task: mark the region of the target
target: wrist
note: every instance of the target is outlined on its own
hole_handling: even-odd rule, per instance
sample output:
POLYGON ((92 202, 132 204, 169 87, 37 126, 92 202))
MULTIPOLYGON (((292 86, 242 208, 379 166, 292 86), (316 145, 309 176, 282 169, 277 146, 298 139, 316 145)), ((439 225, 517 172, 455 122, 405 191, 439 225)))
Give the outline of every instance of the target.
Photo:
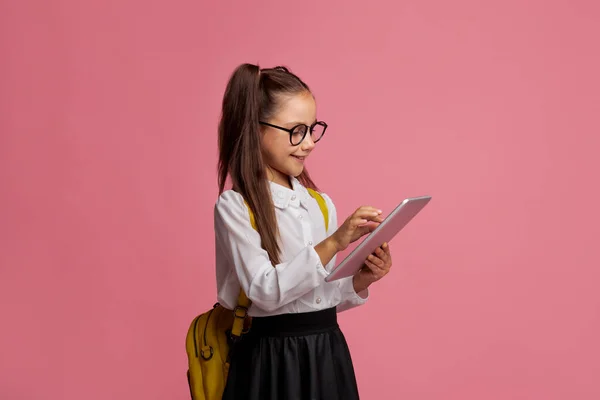
POLYGON ((366 280, 362 279, 360 273, 358 273, 353 276, 353 285, 354 289, 357 294, 365 290, 369 287, 370 283, 364 281, 366 280))
POLYGON ((326 265, 329 263, 339 250, 335 239, 330 236, 315 246, 314 248, 320 258, 322 265, 326 265))
POLYGON ((335 252, 335 253, 340 252, 344 250, 337 239, 335 237, 335 232, 334 234, 330 236, 326 239, 331 247, 335 252))

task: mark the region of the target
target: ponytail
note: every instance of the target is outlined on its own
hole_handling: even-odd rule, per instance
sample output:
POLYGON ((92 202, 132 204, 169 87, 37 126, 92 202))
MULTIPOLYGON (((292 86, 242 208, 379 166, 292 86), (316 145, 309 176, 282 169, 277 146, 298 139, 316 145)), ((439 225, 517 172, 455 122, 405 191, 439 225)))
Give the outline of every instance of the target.
POLYGON ((219 128, 219 136, 218 143, 220 155, 219 164, 219 192, 223 192, 227 176, 231 172, 234 187, 239 185, 236 178, 243 176, 232 173, 231 169, 239 167, 240 162, 235 163, 236 165, 231 164, 234 154, 242 157, 253 156, 247 152, 240 151, 245 145, 256 148, 256 140, 261 138, 258 133, 259 129, 260 85, 260 71, 258 66, 250 64, 242 64, 234 71, 227 85, 222 105, 222 113, 219 128))
POLYGON ((261 245, 267 252, 274 266, 280 262, 280 247, 277 240, 278 232, 274 207, 266 175, 261 146, 261 135, 259 123, 260 105, 262 95, 260 87, 260 70, 258 66, 247 64, 243 64, 235 70, 228 83, 223 101, 221 121, 219 127, 219 193, 223 192, 227 175, 231 177, 233 189, 242 195, 254 215, 257 230, 261 237, 261 245))

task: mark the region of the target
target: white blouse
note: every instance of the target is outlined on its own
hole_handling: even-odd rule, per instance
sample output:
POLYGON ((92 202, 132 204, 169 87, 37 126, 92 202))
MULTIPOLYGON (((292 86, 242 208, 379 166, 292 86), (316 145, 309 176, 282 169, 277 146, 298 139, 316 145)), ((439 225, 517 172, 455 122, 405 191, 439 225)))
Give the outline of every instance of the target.
POLYGON ((266 251, 261 246, 261 240, 257 231, 251 226, 249 212, 242 196, 232 190, 225 191, 216 202, 214 216, 216 255, 217 299, 224 307, 232 309, 236 306, 240 285, 252 303, 248 314, 252 316, 259 316, 316 311, 337 306, 338 313, 365 303, 368 298, 368 289, 358 295, 354 290, 352 277, 329 282, 323 281, 335 265, 336 256, 324 267, 314 247, 337 230, 337 218, 335 206, 328 195, 322 194, 326 202, 329 214, 329 228, 326 233, 323 215, 317 202, 297 179, 292 179, 293 190, 271 182, 270 187, 281 237, 281 263, 273 267, 266 251))

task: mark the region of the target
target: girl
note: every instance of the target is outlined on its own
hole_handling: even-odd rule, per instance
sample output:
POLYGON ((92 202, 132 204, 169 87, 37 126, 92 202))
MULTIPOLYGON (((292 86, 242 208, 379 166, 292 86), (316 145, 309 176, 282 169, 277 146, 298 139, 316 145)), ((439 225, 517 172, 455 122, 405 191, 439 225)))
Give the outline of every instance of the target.
POLYGON ((284 67, 260 70, 257 65, 243 64, 234 71, 225 90, 219 127, 219 179, 220 195, 215 206, 216 262, 218 301, 226 308, 235 309, 240 286, 252 302, 248 312, 252 319, 250 331, 235 345, 223 399, 279 399, 358 399, 358 392, 351 357, 344 337, 338 326, 336 313, 364 304, 368 297, 368 287, 388 273, 392 264, 389 246, 385 244, 366 260, 363 269, 354 276, 328 283, 323 280, 335 265, 335 255, 372 230, 382 221, 381 210, 368 206, 360 207, 337 228, 336 208, 328 195, 322 194, 329 213, 328 230, 316 200, 308 194, 307 188, 316 189, 304 165, 306 160, 326 131, 327 123, 317 120, 315 100, 308 86, 284 67), (225 182, 229 176, 234 189, 224 191, 225 182), (248 208, 252 211, 257 226, 253 229, 248 208))

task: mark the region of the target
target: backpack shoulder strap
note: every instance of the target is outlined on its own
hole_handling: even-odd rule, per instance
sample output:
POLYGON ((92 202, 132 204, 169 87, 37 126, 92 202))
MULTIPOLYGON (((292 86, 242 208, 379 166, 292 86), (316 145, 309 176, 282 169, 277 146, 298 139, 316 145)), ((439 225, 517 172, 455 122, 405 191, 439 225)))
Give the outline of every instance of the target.
POLYGON ((326 231, 328 230, 329 216, 328 210, 327 207, 325 200, 321 194, 313 189, 309 188, 307 188, 307 189, 309 193, 317 202, 320 208, 324 218, 326 231))
MULTIPOLYGON (((233 311, 234 318, 231 332, 231 336, 235 340, 241 336, 243 331, 245 321, 247 316, 251 301, 246 295, 241 287, 238 297, 237 304, 233 311)), ((246 206, 248 210, 251 224, 253 229, 257 229, 254 215, 247 202, 245 202, 246 206)))

